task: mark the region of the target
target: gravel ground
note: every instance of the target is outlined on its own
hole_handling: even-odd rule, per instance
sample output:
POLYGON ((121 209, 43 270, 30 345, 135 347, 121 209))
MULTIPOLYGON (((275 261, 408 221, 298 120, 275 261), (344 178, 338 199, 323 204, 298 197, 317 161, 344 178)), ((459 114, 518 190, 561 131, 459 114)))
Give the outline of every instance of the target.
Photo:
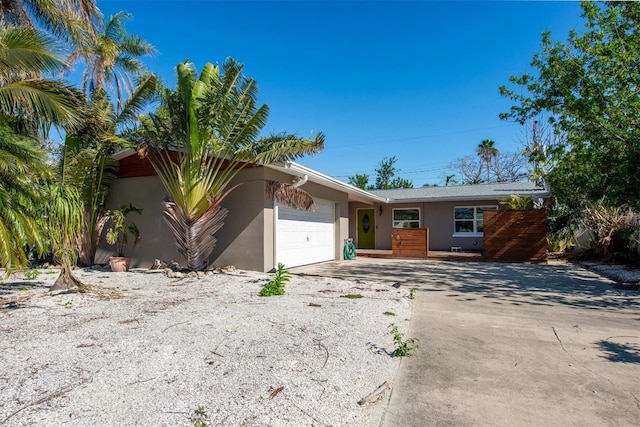
POLYGON ((631 269, 621 265, 614 265, 592 262, 581 262, 577 265, 596 272, 604 276, 622 284, 640 284, 640 269, 631 269))
POLYGON ((88 293, 49 293, 48 286, 55 280, 57 271, 45 270, 35 279, 10 278, 0 281, 0 425, 133 426, 191 426, 201 419, 208 425, 279 426, 328 425, 379 426, 389 395, 388 391, 380 401, 361 406, 357 402, 386 381, 393 384, 400 362, 388 354, 394 347, 388 324, 395 323, 406 332, 411 311, 407 291, 380 284, 294 275, 283 296, 265 298, 256 296, 269 277, 262 273, 238 271, 195 278, 171 279, 157 271, 138 270, 127 273, 114 273, 96 270, 77 271, 78 276, 91 285, 88 293), (343 298, 350 293, 364 296, 359 299, 343 298), (194 414, 200 406, 206 417, 194 414))

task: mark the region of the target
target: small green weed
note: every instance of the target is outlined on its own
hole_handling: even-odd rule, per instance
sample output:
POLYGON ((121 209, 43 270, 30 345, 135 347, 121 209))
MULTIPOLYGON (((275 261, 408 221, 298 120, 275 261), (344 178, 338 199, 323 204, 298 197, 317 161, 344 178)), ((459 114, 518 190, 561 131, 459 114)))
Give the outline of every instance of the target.
POLYGON ((387 316, 395 316, 397 315, 393 312, 387 311, 386 310, 383 314, 387 316))
POLYGON ((389 326, 391 331, 390 332, 393 336, 393 340, 396 347, 392 354, 395 357, 400 357, 409 356, 413 351, 418 349, 420 347, 417 343, 419 340, 416 338, 412 338, 404 339, 404 334, 401 333, 396 325, 392 323, 389 326))
POLYGON ((73 304, 71 301, 67 301, 63 306, 66 308, 71 308, 73 304))
POLYGON ((193 427, 207 427, 207 425, 205 421, 208 416, 207 415, 205 408, 202 406, 198 406, 194 411, 193 416, 192 414, 191 420, 193 423, 193 427))
POLYGON ((345 295, 341 295, 341 297, 349 299, 358 299, 363 298, 363 295, 359 294, 349 294, 345 295))
POLYGON ((408 298, 413 300, 417 296, 415 296, 417 289, 418 288, 411 288, 410 291, 408 298))
POLYGON ((40 274, 40 271, 37 269, 29 269, 24 272, 24 278, 28 280, 33 280, 37 278, 40 274))
POLYGON ((279 263, 275 274, 271 276, 271 281, 264 286, 261 290, 259 294, 261 296, 266 296, 283 295, 285 292, 284 288, 286 283, 291 279, 291 275, 285 268, 284 264, 279 263))

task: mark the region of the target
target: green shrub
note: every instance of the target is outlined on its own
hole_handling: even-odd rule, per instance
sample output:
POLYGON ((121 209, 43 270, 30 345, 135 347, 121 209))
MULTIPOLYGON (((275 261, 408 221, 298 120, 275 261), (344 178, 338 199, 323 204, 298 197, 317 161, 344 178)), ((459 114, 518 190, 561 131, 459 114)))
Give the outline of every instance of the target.
POLYGON ((420 347, 417 343, 419 340, 416 338, 412 338, 404 339, 404 334, 401 333, 396 325, 392 323, 389 326, 391 330, 390 332, 393 336, 393 340, 396 347, 392 353, 392 356, 396 357, 400 357, 409 356, 411 352, 418 349, 420 347))
POLYGON ((285 292, 284 288, 286 283, 291 279, 291 275, 285 268, 283 263, 279 263, 275 274, 271 276, 271 281, 264 286, 261 290, 259 294, 261 296, 266 296, 283 295, 285 292))
POLYGON ((37 278, 40 274, 40 271, 37 269, 29 269, 24 272, 24 278, 27 280, 33 280, 37 278))
POLYGON ((209 417, 208 416, 204 407, 202 406, 198 406, 194 412, 191 418, 191 420, 193 423, 193 427, 207 427, 207 424, 205 420, 209 417))

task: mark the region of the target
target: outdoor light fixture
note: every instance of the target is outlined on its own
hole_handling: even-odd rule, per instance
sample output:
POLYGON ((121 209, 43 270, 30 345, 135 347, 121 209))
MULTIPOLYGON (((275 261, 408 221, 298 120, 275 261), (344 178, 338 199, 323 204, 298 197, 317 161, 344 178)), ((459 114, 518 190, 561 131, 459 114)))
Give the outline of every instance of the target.
POLYGON ((380 216, 381 216, 383 212, 383 208, 382 205, 380 205, 378 211, 380 216))

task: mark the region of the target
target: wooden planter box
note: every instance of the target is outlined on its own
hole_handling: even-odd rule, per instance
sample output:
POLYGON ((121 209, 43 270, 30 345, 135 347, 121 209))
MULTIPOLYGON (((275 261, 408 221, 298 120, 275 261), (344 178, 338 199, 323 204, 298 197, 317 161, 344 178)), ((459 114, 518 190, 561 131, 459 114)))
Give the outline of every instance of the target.
POLYGON ((483 254, 486 261, 507 262, 547 262, 546 213, 545 209, 530 209, 528 210, 502 210, 494 211, 484 210, 484 249, 483 254))
POLYGON ((429 230, 426 228, 415 229, 403 228, 392 228, 392 252, 394 256, 413 257, 427 257, 428 252, 429 230))

